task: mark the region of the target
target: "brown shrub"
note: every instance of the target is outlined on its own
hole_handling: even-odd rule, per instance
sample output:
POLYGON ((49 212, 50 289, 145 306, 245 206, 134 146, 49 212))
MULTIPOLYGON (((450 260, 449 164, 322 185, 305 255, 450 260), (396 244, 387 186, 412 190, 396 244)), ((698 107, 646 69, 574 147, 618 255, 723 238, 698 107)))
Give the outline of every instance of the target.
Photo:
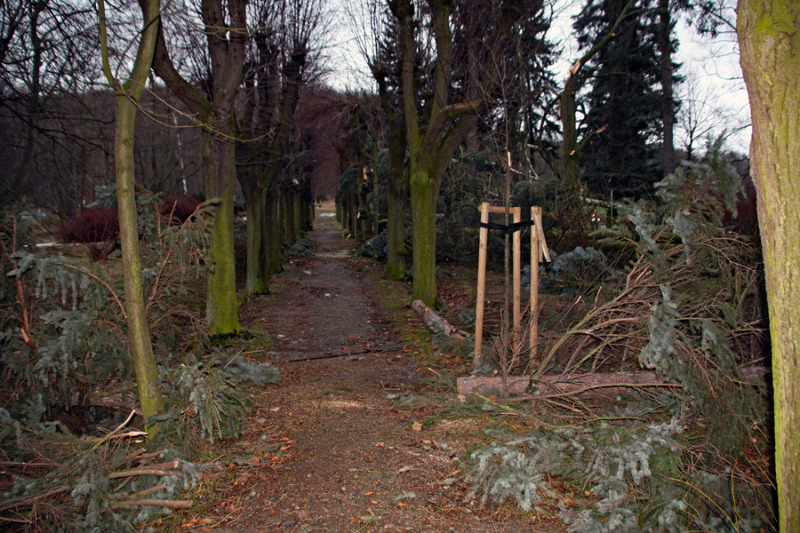
POLYGON ((63 242, 90 243, 108 241, 116 238, 119 232, 119 224, 116 209, 108 207, 93 207, 84 209, 76 218, 64 222, 58 230, 58 235, 63 242))
POLYGON ((199 198, 195 196, 166 196, 162 201, 159 210, 160 215, 168 218, 170 224, 181 224, 192 216, 201 202, 199 198))

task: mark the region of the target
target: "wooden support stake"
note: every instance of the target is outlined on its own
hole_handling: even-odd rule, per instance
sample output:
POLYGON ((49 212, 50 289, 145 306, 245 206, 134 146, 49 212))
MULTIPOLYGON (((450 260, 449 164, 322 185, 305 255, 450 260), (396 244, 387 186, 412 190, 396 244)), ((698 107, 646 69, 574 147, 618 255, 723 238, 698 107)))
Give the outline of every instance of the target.
MULTIPOLYGON (((473 362, 473 367, 478 368, 481 363, 481 358, 483 331, 486 272, 488 237, 488 228, 480 227, 479 253, 478 274, 477 287, 475 342, 473 362)), ((483 224, 487 224, 489 220, 489 202, 485 202, 480 205, 481 221, 483 224)))
POLYGON ((540 256, 539 237, 539 224, 536 218, 535 211, 542 208, 531 207, 531 219, 535 221, 536 226, 531 228, 530 287, 530 336, 529 343, 531 360, 536 357, 538 346, 538 310, 539 260, 540 256))
POLYGON ((542 214, 541 207, 531 206, 531 218, 536 226, 531 228, 531 244, 530 307, 531 322, 530 327, 530 358, 532 359, 536 356, 538 345, 538 319, 539 315, 538 308, 539 263, 543 260, 551 261, 550 255, 544 235, 542 223, 542 214))
MULTIPOLYGON (((538 266, 540 261, 544 259, 551 261, 544 236, 542 225, 541 207, 531 207, 531 218, 535 224, 531 229, 531 316, 530 337, 531 357, 535 356, 538 339, 538 266)), ((475 343, 473 362, 476 369, 481 365, 482 352, 483 326, 485 310, 485 294, 488 239, 488 231, 487 227, 480 227, 480 233, 476 306, 475 343)), ((513 235, 513 319, 515 339, 521 332, 521 233, 516 231, 513 235)), ((482 225, 489 223, 489 213, 504 213, 506 208, 488 205, 485 201, 479 207, 482 225)), ((521 207, 511 208, 514 223, 521 222, 521 207)))
MULTIPOLYGON (((521 328, 521 231, 513 232, 513 334, 515 341, 519 339, 521 328)), ((521 222, 521 207, 512 207, 513 223, 521 222)))

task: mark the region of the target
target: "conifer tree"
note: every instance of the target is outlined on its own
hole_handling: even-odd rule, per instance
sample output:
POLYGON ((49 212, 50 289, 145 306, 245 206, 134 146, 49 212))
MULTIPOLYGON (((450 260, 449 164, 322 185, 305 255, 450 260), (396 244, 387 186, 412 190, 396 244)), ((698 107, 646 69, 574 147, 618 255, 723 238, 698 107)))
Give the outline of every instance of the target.
MULTIPOLYGON (((607 196, 646 196, 652 193, 652 184, 662 177, 662 160, 657 151, 663 137, 662 66, 660 60, 658 42, 659 22, 656 11, 651 10, 650 0, 639 0, 633 8, 638 14, 628 17, 619 25, 613 39, 596 53, 589 65, 593 82, 585 101, 587 111, 582 127, 584 135, 594 131, 602 133, 592 137, 583 150, 584 182, 592 193, 607 196)), ((574 25, 581 47, 588 49, 605 36, 626 5, 627 0, 588 0, 584 8, 575 20, 574 25)), ((669 32, 670 24, 660 29, 669 32)))

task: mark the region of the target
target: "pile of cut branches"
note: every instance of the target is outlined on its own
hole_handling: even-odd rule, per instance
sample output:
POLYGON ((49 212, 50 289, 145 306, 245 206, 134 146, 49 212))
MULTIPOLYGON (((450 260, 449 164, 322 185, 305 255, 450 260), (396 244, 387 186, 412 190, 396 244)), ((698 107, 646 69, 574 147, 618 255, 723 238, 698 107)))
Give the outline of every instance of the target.
POLYGON ((194 486, 199 477, 193 464, 180 459, 172 448, 149 452, 143 444, 144 431, 124 430, 133 417, 133 411, 122 424, 102 437, 75 437, 60 423, 24 425, 10 418, 1 408, 2 425, 0 432, 0 446, 5 452, 0 500, 0 524, 11 530, 16 526, 21 530, 48 531, 57 523, 60 531, 100 530, 105 531, 134 531, 132 524, 140 523, 156 512, 190 507, 190 501, 174 499, 177 494, 194 486))
MULTIPOLYGON (((549 430, 510 434, 505 443, 480 448, 466 462, 467 475, 481 501, 515 499, 528 510, 548 488, 543 472, 586 488, 585 512, 564 508, 560 515, 574 531, 617 530, 680 531, 688 528, 721 531, 770 531, 776 523, 772 501, 774 489, 770 452, 768 388, 764 379, 769 365, 760 261, 758 246, 724 225, 725 213, 734 213, 739 178, 713 145, 704 164, 688 164, 658 184, 659 211, 629 204, 621 224, 604 232, 597 245, 622 251, 632 258, 624 269, 603 274, 603 284, 575 299, 561 318, 567 330, 548 345, 540 357, 526 357, 528 352, 512 331, 502 335, 494 348, 497 372, 533 376, 534 392, 502 402, 484 397, 486 408, 530 418, 535 408, 548 410, 549 418, 540 414, 537 419, 562 420, 562 425, 539 422, 531 425, 549 430), (594 404, 584 395, 552 386, 553 379, 568 382, 604 371, 630 383, 630 371, 648 370, 661 380, 655 385, 616 387, 613 394, 594 404), (668 439, 640 432, 643 421, 657 429, 670 428, 668 439), (550 454, 553 449, 563 449, 566 454, 550 454)), ((616 385, 611 378, 598 385, 605 389, 616 385)), ((577 388, 581 394, 595 388, 590 385, 577 388)))

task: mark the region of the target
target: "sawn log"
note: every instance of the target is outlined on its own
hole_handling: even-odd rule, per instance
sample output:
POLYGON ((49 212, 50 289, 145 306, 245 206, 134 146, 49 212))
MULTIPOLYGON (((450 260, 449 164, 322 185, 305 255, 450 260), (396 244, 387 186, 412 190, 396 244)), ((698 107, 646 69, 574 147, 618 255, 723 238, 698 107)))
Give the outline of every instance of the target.
POLYGON ((412 309, 418 314, 428 328, 437 333, 442 333, 449 337, 464 338, 466 337, 460 332, 445 319, 437 314, 424 303, 420 300, 414 300, 411 305, 412 309))

